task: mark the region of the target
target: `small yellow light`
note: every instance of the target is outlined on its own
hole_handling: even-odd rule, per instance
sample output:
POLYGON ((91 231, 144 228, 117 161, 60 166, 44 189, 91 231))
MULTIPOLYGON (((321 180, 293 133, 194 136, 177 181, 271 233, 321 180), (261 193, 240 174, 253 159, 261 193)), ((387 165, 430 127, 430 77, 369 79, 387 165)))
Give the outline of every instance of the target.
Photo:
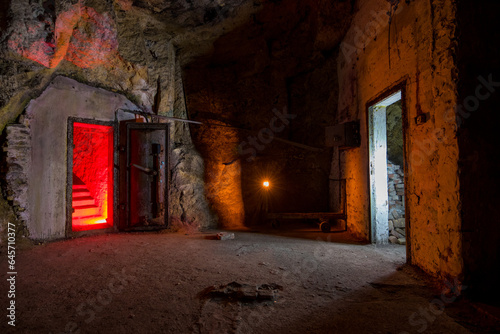
POLYGON ((270 184, 269 181, 264 181, 263 184, 264 187, 267 188, 268 188, 270 184))

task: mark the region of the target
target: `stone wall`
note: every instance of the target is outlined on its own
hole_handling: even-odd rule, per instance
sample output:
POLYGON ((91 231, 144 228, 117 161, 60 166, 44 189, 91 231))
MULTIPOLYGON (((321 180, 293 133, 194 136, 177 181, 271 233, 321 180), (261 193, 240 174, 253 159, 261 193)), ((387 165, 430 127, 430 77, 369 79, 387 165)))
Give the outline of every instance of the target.
POLYGON ((406 244, 405 235, 406 237, 405 224, 404 189, 404 172, 401 166, 395 164, 388 160, 387 166, 388 186, 389 214, 388 218, 389 232, 390 236, 389 241, 393 243, 406 244))
POLYGON ((14 210, 20 222, 24 225, 30 220, 28 194, 28 181, 31 165, 31 139, 29 129, 23 124, 11 124, 6 129, 7 136, 4 148, 6 155, 5 165, 3 169, 5 170, 5 192, 7 196, 7 200, 11 202, 14 210))
POLYGON ((403 123, 402 118, 402 113, 401 100, 391 105, 386 108, 387 134, 387 159, 400 166, 403 166, 404 162, 404 152, 403 131, 402 127, 403 123))
POLYGON ((343 173, 347 178, 348 229, 361 238, 369 239, 370 217, 368 142, 367 137, 367 109, 371 102, 377 101, 381 94, 400 84, 403 89, 403 123, 405 131, 405 148, 407 165, 405 172, 407 213, 410 229, 407 233, 407 249, 410 262, 435 275, 458 275, 462 272, 460 207, 458 169, 458 150, 455 119, 449 116, 457 102, 455 51, 456 8, 453 0, 440 0, 401 2, 389 25, 390 4, 385 0, 362 0, 357 2, 358 10, 342 44, 338 64, 340 91, 337 122, 361 120, 362 145, 359 149, 345 151, 341 158, 343 173), (414 118, 421 113, 430 113, 429 121, 418 126, 414 118))
MULTIPOLYGON (((170 177, 171 183, 169 194, 171 220, 172 224, 177 225, 191 229, 202 229, 217 227, 217 218, 213 213, 209 206, 206 195, 204 177, 205 167, 205 163, 202 157, 196 149, 192 141, 190 128, 187 123, 179 122, 173 122, 171 127, 170 140, 171 148, 170 165, 171 173, 170 177)), ((174 97, 174 104, 170 114, 172 116, 183 119, 188 119, 188 115, 186 105, 184 87, 180 63, 176 61, 174 66, 175 72, 173 92, 174 97)))
POLYGON ((284 212, 327 211, 329 206, 329 184, 331 149, 324 147, 325 127, 333 124, 337 107, 338 87, 336 75, 338 44, 346 30, 352 13, 351 2, 290 0, 265 2, 261 11, 238 29, 230 31, 215 41, 213 52, 184 66, 188 111, 192 117, 212 125, 192 126, 194 140, 206 163, 205 179, 208 198, 222 225, 228 227, 239 227, 262 223, 262 214, 267 198, 270 211, 284 212), (265 191, 261 184, 267 178, 272 186, 265 191), (307 148, 295 146, 289 142, 303 144, 307 148), (283 114, 291 115, 282 122, 283 114))

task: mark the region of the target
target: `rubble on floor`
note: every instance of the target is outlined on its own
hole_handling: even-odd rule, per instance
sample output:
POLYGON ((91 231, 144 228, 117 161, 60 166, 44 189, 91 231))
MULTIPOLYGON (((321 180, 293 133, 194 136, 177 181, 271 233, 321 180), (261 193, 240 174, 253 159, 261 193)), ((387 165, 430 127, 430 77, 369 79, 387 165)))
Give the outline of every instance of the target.
POLYGON ((216 238, 219 240, 229 240, 234 239, 235 236, 234 233, 226 232, 219 232, 221 233, 217 233, 216 238))
POLYGON ((226 285, 211 286, 202 291, 198 296, 202 299, 210 298, 233 301, 251 302, 255 301, 260 302, 271 301, 275 301, 279 290, 283 290, 283 287, 275 283, 258 285, 241 284, 237 282, 232 282, 226 285))

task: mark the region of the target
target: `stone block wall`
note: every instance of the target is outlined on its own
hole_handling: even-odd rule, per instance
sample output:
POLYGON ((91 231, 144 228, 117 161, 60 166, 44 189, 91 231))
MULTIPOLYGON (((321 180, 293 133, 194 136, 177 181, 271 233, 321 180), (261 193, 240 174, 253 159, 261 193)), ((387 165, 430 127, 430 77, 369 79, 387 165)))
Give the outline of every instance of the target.
POLYGON ((387 166, 388 182, 389 215, 389 219, 388 223, 389 227, 389 239, 391 243, 405 244, 406 240, 404 203, 404 172, 401 166, 395 164, 388 160, 387 166))
POLYGON ((31 165, 31 140, 28 126, 21 124, 11 124, 6 129, 6 141, 3 148, 6 158, 6 168, 5 179, 6 187, 5 192, 7 196, 7 200, 12 204, 14 211, 21 222, 25 223, 29 221, 28 180, 31 165))

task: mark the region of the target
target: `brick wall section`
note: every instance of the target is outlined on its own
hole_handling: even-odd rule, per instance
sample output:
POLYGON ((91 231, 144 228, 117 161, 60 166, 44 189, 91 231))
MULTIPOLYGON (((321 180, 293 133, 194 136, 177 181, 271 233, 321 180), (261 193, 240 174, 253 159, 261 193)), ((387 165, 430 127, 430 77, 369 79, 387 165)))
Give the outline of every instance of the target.
POLYGON ((28 201, 28 177, 31 166, 31 149, 29 129, 25 125, 19 124, 13 124, 6 127, 6 144, 3 149, 6 153, 7 171, 6 176, 7 192, 7 198, 13 205, 14 210, 18 218, 24 223, 29 220, 28 201))

